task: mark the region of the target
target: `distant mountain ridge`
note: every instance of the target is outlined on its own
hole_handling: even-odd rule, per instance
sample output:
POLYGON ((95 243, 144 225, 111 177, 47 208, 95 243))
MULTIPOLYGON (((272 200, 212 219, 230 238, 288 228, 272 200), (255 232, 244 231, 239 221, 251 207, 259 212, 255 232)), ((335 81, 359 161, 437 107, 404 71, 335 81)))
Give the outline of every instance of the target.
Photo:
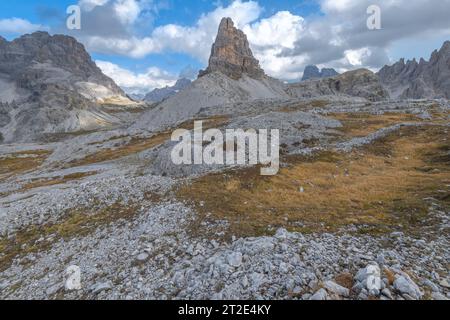
POLYGON ((306 81, 308 80, 324 78, 331 77, 339 75, 337 71, 332 68, 323 68, 321 71, 317 66, 313 65, 310 65, 305 67, 304 73, 302 79, 302 81, 306 81))
POLYGON ((288 86, 287 91, 290 96, 298 98, 310 98, 329 95, 344 95, 364 98, 371 101, 379 101, 389 98, 389 94, 383 87, 378 77, 372 71, 365 69, 359 69, 351 71, 332 77, 318 79, 314 79, 291 84, 288 86))
POLYGON ((436 98, 443 98, 450 99, 450 41, 446 41, 440 50, 434 50, 429 61, 425 61, 422 57, 418 63, 416 59, 406 61, 402 59, 391 66, 385 66, 377 73, 382 83, 390 93, 392 98, 409 99, 436 98))
POLYGON ((162 88, 158 88, 145 95, 143 99, 144 101, 152 103, 157 103, 167 99, 168 98, 187 88, 192 82, 191 80, 184 78, 178 80, 177 81, 174 86, 162 88))

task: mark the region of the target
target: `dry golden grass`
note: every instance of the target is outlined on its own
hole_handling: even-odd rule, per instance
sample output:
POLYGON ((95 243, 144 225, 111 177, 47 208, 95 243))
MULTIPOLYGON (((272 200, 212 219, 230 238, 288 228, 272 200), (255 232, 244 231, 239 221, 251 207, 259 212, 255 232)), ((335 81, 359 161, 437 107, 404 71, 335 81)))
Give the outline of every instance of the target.
POLYGON ((377 115, 365 113, 334 113, 327 116, 339 120, 343 125, 344 127, 337 129, 347 136, 354 137, 363 137, 375 132, 380 129, 400 123, 409 122, 423 122, 423 120, 414 115, 405 113, 386 113, 381 115, 377 115))
POLYGON ((123 106, 130 107, 136 106, 139 104, 138 103, 131 100, 130 99, 119 96, 115 96, 117 97, 111 97, 103 99, 100 101, 99 102, 100 105, 106 105, 118 107, 125 107, 123 106))
POLYGON ((81 172, 70 174, 64 176, 58 177, 54 177, 50 179, 35 179, 28 183, 23 185, 22 188, 15 192, 21 192, 32 189, 42 187, 63 184, 67 183, 67 182, 79 180, 83 178, 97 174, 96 170, 89 172, 81 172))
POLYGON ((353 287, 354 283, 353 275, 350 273, 342 273, 337 276, 336 275, 335 282, 338 284, 348 289, 350 289, 353 287))
POLYGON ((148 110, 148 107, 142 107, 140 106, 136 107, 132 106, 134 107, 105 107, 105 112, 110 113, 108 114, 126 113, 124 112, 135 114, 139 113, 143 113, 144 111, 148 110))
POLYGON ((384 268, 384 273, 386 277, 388 280, 389 285, 393 285, 393 284, 395 280, 395 273, 389 269, 388 268, 384 268))
POLYGON ((324 100, 312 100, 314 101, 298 103, 297 105, 293 106, 287 107, 280 109, 281 112, 285 112, 287 113, 299 111, 305 111, 310 110, 313 108, 321 108, 325 107, 330 104, 329 103, 328 101, 324 100))
POLYGON ((272 177, 260 177, 258 167, 208 175, 180 188, 177 195, 182 199, 192 202, 200 212, 199 223, 203 220, 227 220, 231 223, 230 234, 248 236, 266 234, 279 227, 285 227, 292 231, 309 232, 335 231, 348 225, 367 226, 366 232, 384 232, 402 226, 405 231, 411 231, 420 225, 427 214, 427 204, 423 199, 432 195, 448 205, 448 193, 442 192, 450 182, 448 129, 440 126, 428 126, 426 127, 406 127, 384 139, 351 154, 341 154, 330 152, 325 152, 309 158, 293 157, 285 159, 291 164, 272 177))
POLYGON ((5 179, 10 177, 14 175, 30 171, 37 168, 44 162, 51 152, 47 150, 33 150, 31 151, 27 151, 17 152, 0 158, 0 179, 5 179))
MULTIPOLYGON (((105 149, 81 159, 70 162, 68 167, 73 167, 86 165, 114 160, 141 152, 145 150, 153 148, 160 145, 169 140, 172 134, 172 130, 170 131, 162 132, 149 138, 133 138, 126 144, 113 149, 105 149)), ((225 116, 219 116, 217 117, 202 119, 195 119, 204 121, 204 129, 218 127, 227 123, 229 118, 225 116)), ((194 120, 181 124, 178 128, 192 129, 193 127, 194 120)))
POLYGON ((429 114, 432 116, 434 122, 443 123, 448 123, 448 122, 450 119, 450 111, 441 109, 438 104, 435 104, 428 109, 429 114))

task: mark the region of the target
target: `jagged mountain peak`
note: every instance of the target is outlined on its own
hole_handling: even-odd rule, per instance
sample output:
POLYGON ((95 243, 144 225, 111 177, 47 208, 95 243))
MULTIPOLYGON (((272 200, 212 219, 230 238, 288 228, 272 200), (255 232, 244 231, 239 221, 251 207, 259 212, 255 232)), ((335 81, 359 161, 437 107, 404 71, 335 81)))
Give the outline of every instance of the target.
POLYGON ((245 74, 256 79, 260 79, 265 76, 264 72, 260 66, 259 61, 254 57, 249 45, 246 34, 235 27, 231 18, 223 18, 220 23, 217 36, 212 48, 208 66, 206 70, 200 72, 199 77, 215 72, 220 72, 235 80, 240 79, 245 74))
POLYGON ((165 100, 170 97, 185 89, 191 85, 191 80, 184 78, 182 78, 177 80, 175 84, 172 86, 167 86, 164 88, 158 88, 153 90, 147 94, 145 95, 144 100, 148 102, 155 103, 161 102, 161 101, 165 100))
POLYGON ((184 78, 182 78, 177 80, 174 86, 175 89, 183 89, 187 86, 191 84, 192 81, 190 79, 184 78))
POLYGON ((51 35, 47 32, 43 31, 38 31, 31 34, 27 34, 3 45, 0 51, 0 73, 13 74, 28 74, 30 68, 37 64, 45 64, 68 71, 80 81, 94 82, 103 84, 115 93, 119 95, 125 95, 122 89, 117 86, 112 79, 103 74, 91 58, 84 46, 73 37, 65 35, 51 35))
POLYGON ((378 73, 379 77, 383 84, 390 92, 392 97, 397 98, 410 98, 414 99, 429 98, 450 98, 450 41, 445 41, 440 50, 434 50, 429 61, 422 58, 418 63, 416 59, 408 60, 405 64, 405 59, 401 59, 396 63, 391 66, 384 66, 378 73))

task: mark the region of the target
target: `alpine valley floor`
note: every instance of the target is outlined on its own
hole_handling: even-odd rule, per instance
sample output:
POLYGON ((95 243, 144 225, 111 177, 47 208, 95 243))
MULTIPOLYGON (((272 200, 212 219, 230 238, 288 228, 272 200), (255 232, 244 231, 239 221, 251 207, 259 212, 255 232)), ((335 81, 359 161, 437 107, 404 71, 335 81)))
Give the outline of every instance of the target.
POLYGON ((370 102, 357 98, 325 96, 320 98, 283 100, 269 99, 235 103, 199 110, 187 120, 162 131, 122 128, 48 137, 50 142, 0 144, 0 299, 360 299, 450 299, 449 259, 450 165, 449 104, 447 100, 417 100, 370 102), (175 128, 191 128, 195 119, 203 119, 206 126, 213 128, 280 128, 282 152, 282 168, 277 176, 261 177, 257 167, 174 166, 167 158, 174 144, 169 137, 175 128), (80 267, 82 288, 73 292, 65 289, 66 269, 74 265, 80 267), (367 287, 367 279, 373 270, 380 270, 380 290, 367 287))

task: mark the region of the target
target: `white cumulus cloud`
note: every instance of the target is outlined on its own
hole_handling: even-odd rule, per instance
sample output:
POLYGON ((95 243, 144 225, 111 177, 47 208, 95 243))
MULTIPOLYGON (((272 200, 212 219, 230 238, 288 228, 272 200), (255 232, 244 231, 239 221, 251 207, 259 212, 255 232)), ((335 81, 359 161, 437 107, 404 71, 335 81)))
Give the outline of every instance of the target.
POLYGON ((301 36, 304 31, 304 27, 305 21, 303 17, 294 15, 287 11, 281 11, 266 19, 244 26, 243 31, 247 36, 256 57, 260 62, 262 66, 269 75, 280 78, 289 80, 297 78, 302 74, 296 70, 292 70, 293 65, 303 64, 304 60, 301 56, 293 58, 291 57, 282 57, 278 56, 286 49, 293 49, 297 40, 301 36))
POLYGON ((80 0, 79 3, 80 7, 84 10, 86 11, 90 11, 94 9, 94 8, 98 6, 102 6, 109 2, 109 0, 80 0))
POLYGON ((174 85, 178 77, 160 69, 155 67, 149 68, 142 73, 135 73, 110 62, 98 60, 96 60, 96 64, 105 74, 111 78, 128 93, 134 93, 145 94, 156 88, 160 88, 174 85))
POLYGON ((164 25, 154 29, 150 36, 146 37, 142 37, 131 36, 116 38, 110 38, 103 36, 89 36, 82 39, 91 50, 104 53, 115 53, 129 56, 135 58, 141 58, 149 54, 162 52, 166 50, 171 51, 188 54, 205 63, 208 59, 211 46, 216 36, 219 23, 223 17, 231 17, 238 27, 242 28, 248 24, 258 19, 261 14, 262 9, 256 1, 246 1, 236 0, 226 7, 219 6, 214 10, 201 16, 194 26, 184 26, 173 24, 164 25))
POLYGON ((48 27, 38 24, 34 24, 27 20, 19 18, 9 18, 5 19, 0 19, 0 32, 7 33, 16 34, 20 34, 29 33, 40 30, 43 31, 48 30, 48 27))
POLYGON ((119 19, 124 25, 128 25, 134 23, 137 19, 138 18, 141 11, 141 8, 139 4, 136 0, 117 0, 114 4, 114 9, 116 14, 119 19))

